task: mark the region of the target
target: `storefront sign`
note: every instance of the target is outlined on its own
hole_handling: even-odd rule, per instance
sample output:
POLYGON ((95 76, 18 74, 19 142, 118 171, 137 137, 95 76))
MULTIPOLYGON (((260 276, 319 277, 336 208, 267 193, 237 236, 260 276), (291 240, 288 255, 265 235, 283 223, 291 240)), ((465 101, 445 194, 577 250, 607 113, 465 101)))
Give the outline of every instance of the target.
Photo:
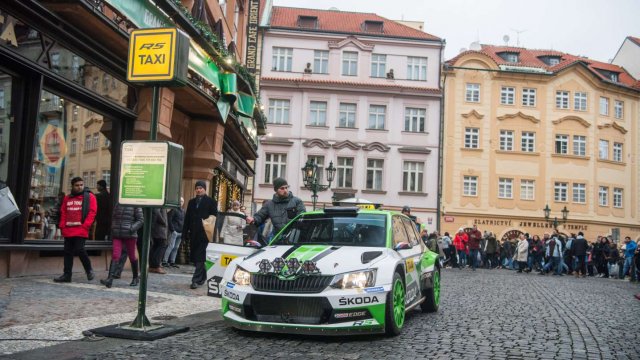
POLYGON ((451 216, 444 216, 444 221, 447 222, 453 222, 455 221, 455 217, 451 216))
MULTIPOLYGON (((553 229, 553 224, 548 222, 526 221, 522 221, 502 220, 492 219, 477 218, 473 219, 473 225, 484 226, 497 226, 508 227, 531 228, 549 229, 553 229)), ((588 231, 588 225, 569 224, 565 224, 560 226, 565 230, 582 231, 588 231)), ((445 218, 445 222, 449 222, 445 218)))
POLYGON ((186 85, 188 65, 187 61, 189 49, 187 35, 175 28, 156 28, 154 29, 143 29, 133 30, 130 35, 127 80, 131 82, 156 83, 160 82, 175 85, 186 85))
POLYGON ((249 0, 249 4, 248 6, 249 12, 247 28, 246 64, 247 69, 250 73, 254 74, 256 70, 256 64, 258 55, 257 51, 258 39, 258 30, 259 8, 259 0, 249 0))
POLYGON ((483 225, 504 226, 512 226, 512 221, 510 220, 505 220, 485 219, 479 219, 475 218, 477 219, 473 219, 473 225, 483 225))
POLYGON ((519 230, 510 230, 504 234, 501 240, 501 241, 508 240, 517 239, 523 232, 519 230))

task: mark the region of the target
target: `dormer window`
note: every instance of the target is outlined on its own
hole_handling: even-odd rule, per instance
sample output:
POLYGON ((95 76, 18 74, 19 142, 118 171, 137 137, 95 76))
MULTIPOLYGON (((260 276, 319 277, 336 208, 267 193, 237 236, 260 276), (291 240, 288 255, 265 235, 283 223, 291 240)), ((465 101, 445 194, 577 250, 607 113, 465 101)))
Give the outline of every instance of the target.
POLYGON ((510 63, 518 63, 519 61, 519 53, 515 52, 503 52, 496 54, 499 56, 504 60, 510 63))
POLYGON ((548 66, 554 66, 559 64, 561 60, 561 57, 559 56, 542 56, 538 58, 548 66))
POLYGON ((602 76, 609 80, 613 82, 619 82, 619 73, 614 71, 610 71, 601 69, 596 69, 602 76))
POLYGON ((298 27, 300 28, 317 29, 318 27, 318 17, 316 16, 308 16, 300 15, 298 18, 298 27))
POLYGON ((384 23, 381 21, 367 20, 366 19, 362 25, 363 30, 367 32, 383 33, 383 27, 384 23))

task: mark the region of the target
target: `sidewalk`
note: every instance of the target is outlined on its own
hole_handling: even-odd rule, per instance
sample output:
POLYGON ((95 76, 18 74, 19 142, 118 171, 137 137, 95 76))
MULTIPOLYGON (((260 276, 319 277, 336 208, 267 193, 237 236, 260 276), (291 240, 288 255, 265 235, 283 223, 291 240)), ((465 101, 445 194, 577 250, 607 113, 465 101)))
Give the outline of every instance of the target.
MULTIPOLYGON (((121 279, 114 280, 113 287, 108 289, 99 283, 99 279, 107 277, 106 272, 98 272, 95 279, 89 283, 83 273, 75 273, 71 283, 54 283, 51 277, 26 277, 0 280, 0 356, 60 344, 72 344, 66 341, 84 339, 83 331, 90 329, 113 324, 132 321, 137 313, 138 287, 130 287, 131 273, 125 269, 121 279)), ((193 290, 189 289, 193 266, 184 265, 177 269, 167 269, 168 275, 149 274, 146 313, 152 323, 179 323, 186 326, 190 326, 188 318, 198 323, 216 320, 216 316, 198 316, 180 319, 189 315, 205 312, 211 312, 220 308, 220 299, 206 296, 206 286, 193 290)), ((78 345, 85 342, 72 342, 78 345)), ((48 356, 45 350, 42 355, 48 356)))

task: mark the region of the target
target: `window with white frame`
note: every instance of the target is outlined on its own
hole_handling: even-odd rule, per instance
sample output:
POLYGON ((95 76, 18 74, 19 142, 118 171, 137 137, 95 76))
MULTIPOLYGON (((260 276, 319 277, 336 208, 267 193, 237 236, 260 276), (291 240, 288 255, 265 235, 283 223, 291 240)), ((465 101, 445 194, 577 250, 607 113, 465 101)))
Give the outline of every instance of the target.
POLYGON ((464 176, 463 179, 463 195, 466 196, 477 196, 478 178, 477 176, 464 176))
POLYGON ((342 75, 349 76, 357 76, 357 70, 358 52, 351 52, 345 51, 342 55, 342 75))
POLYGON ((586 136, 577 135, 573 135, 573 155, 578 156, 586 156, 586 136))
POLYGON ((382 105, 370 105, 369 110, 369 116, 368 129, 377 129, 381 130, 385 128, 386 106, 382 105))
POLYGON ((574 109, 577 111, 586 111, 587 109, 587 93, 585 92, 575 92, 574 95, 574 109))
POLYGON ((273 180, 277 178, 286 176, 286 166, 287 156, 286 154, 272 153, 265 153, 265 170, 264 183, 272 183, 273 180))
POLYGON ((94 133, 93 136, 92 143, 93 141, 92 148, 94 149, 98 149, 100 141, 99 143, 100 134, 98 133, 94 133))
POLYGON ((567 154, 568 152, 568 135, 556 135, 555 140, 555 153, 558 154, 567 154))
POLYGON ((327 102, 315 101, 310 101, 310 112, 309 125, 314 126, 326 126, 326 120, 327 102))
POLYGON ((371 190, 382 190, 383 168, 384 161, 381 159, 367 159, 366 185, 366 189, 371 190))
POLYGON ((317 171, 316 169, 317 178, 319 183, 322 183, 324 178, 324 156, 320 155, 309 155, 306 159, 311 161, 317 165, 317 171))
POLYGON ((339 108, 339 127, 351 128, 355 128, 356 118, 356 104, 348 103, 340 103, 339 108))
POLYGON ((89 173, 90 172, 86 171, 82 173, 83 182, 85 182, 85 186, 89 187, 89 173))
POLYGON ((522 93, 522 105, 524 106, 535 107, 536 105, 536 89, 530 88, 523 88, 522 93))
POLYGON ((407 57, 407 80, 417 80, 426 81, 427 71, 427 58, 421 57, 407 57))
POLYGON ((520 195, 520 199, 523 200, 534 200, 535 198, 535 180, 523 179, 521 180, 520 195))
POLYGON ((75 155, 77 151, 77 140, 76 138, 72 138, 71 141, 70 149, 70 153, 71 155, 75 155))
POLYGON ((599 105, 600 111, 600 115, 608 116, 609 114, 609 99, 605 97, 600 97, 599 105))
POLYGON ((509 130, 500 130, 500 150, 505 151, 513 151, 514 133, 513 131, 509 130))
POLYGON ((599 186, 599 205, 602 206, 608 206, 608 194, 609 188, 605 186, 599 186))
POLYGON ((386 77, 386 55, 382 54, 372 54, 371 61, 371 77, 375 77, 380 78, 386 77))
POLYGON ((337 169, 337 182, 336 186, 339 188, 353 188, 353 177, 354 159, 350 157, 338 157, 336 169, 337 169))
POLYGON ((316 73, 323 74, 327 74, 328 72, 328 67, 329 51, 319 50, 315 50, 314 53, 314 65, 313 72, 316 73))
POLYGON ((466 148, 473 149, 477 149, 479 146, 479 128, 465 128, 465 132, 464 147, 466 148))
POLYGON ((623 160, 623 143, 615 142, 613 144, 613 154, 612 152, 613 157, 613 161, 620 162, 624 161, 623 160))
POLYGON ((509 199, 513 198, 513 179, 509 178, 499 178, 498 189, 498 197, 500 198, 504 198, 509 199))
POLYGON ((0 89, 0 109, 5 109, 5 93, 4 89, 0 89))
POLYGON ((504 105, 513 105, 515 102, 515 88, 513 87, 502 86, 501 88, 501 92, 500 103, 504 105))
POLYGON ((622 208, 623 206, 623 189, 621 188, 614 188, 613 193, 613 206, 616 208, 622 208))
POLYGON ((573 183, 572 194, 572 198, 574 203, 579 203, 583 204, 586 203, 586 184, 582 183, 573 183))
POLYGON ((557 202, 566 202, 567 200, 568 184, 565 182, 555 182, 554 187, 554 200, 557 202))
POLYGON ((109 170, 102 170, 102 179, 105 180, 107 188, 110 188, 110 183, 111 171, 109 170))
POLYGON ((615 118, 620 119, 622 119, 624 114, 624 103, 621 101, 616 100, 614 104, 614 112, 615 118))
POLYGON ((273 47, 272 64, 272 70, 277 71, 290 72, 292 69, 292 57, 293 49, 289 48, 273 47))
POLYGON ((268 122, 274 124, 288 124, 289 122, 290 100, 284 99, 269 99, 269 111, 268 122))
POLYGON ((93 188, 97 187, 96 186, 96 172, 94 171, 90 171, 88 183, 88 187, 93 188))
POLYGON ((91 135, 87 135, 85 136, 84 151, 88 151, 93 149, 92 146, 92 140, 91 135))
POLYGON ((526 152, 534 152, 535 150, 535 132, 522 131, 521 142, 521 151, 526 152))
POLYGON ((609 141, 607 140, 601 140, 603 139, 599 140, 599 159, 606 160, 610 159, 609 158, 608 155, 609 145, 609 141))
POLYGON ((480 101, 480 84, 468 83, 467 82, 466 87, 465 101, 470 102, 476 102, 476 103, 480 101))
POLYGON ((556 108, 561 109, 568 109, 569 107, 569 92, 567 91, 556 91, 556 108))
POLYGON ((415 132, 425 132, 425 127, 426 109, 416 108, 405 108, 405 122, 404 131, 415 132))
POLYGON ((424 167, 424 163, 422 162, 405 161, 403 165, 403 191, 412 192, 422 192, 423 190, 424 167))

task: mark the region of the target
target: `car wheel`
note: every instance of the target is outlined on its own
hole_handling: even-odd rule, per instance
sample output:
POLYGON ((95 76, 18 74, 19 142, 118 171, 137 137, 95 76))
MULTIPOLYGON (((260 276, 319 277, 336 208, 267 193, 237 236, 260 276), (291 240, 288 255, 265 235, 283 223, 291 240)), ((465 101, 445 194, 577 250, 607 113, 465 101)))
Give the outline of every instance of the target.
POLYGON ((424 312, 434 312, 438 311, 439 307, 440 299, 440 270, 436 268, 432 276, 432 287, 425 291, 425 301, 421 305, 421 310, 424 312))
POLYGON ((404 283, 400 274, 395 272, 393 278, 391 291, 387 294, 386 305, 385 328, 386 334, 392 336, 400 334, 405 320, 405 302, 406 296, 404 283))

